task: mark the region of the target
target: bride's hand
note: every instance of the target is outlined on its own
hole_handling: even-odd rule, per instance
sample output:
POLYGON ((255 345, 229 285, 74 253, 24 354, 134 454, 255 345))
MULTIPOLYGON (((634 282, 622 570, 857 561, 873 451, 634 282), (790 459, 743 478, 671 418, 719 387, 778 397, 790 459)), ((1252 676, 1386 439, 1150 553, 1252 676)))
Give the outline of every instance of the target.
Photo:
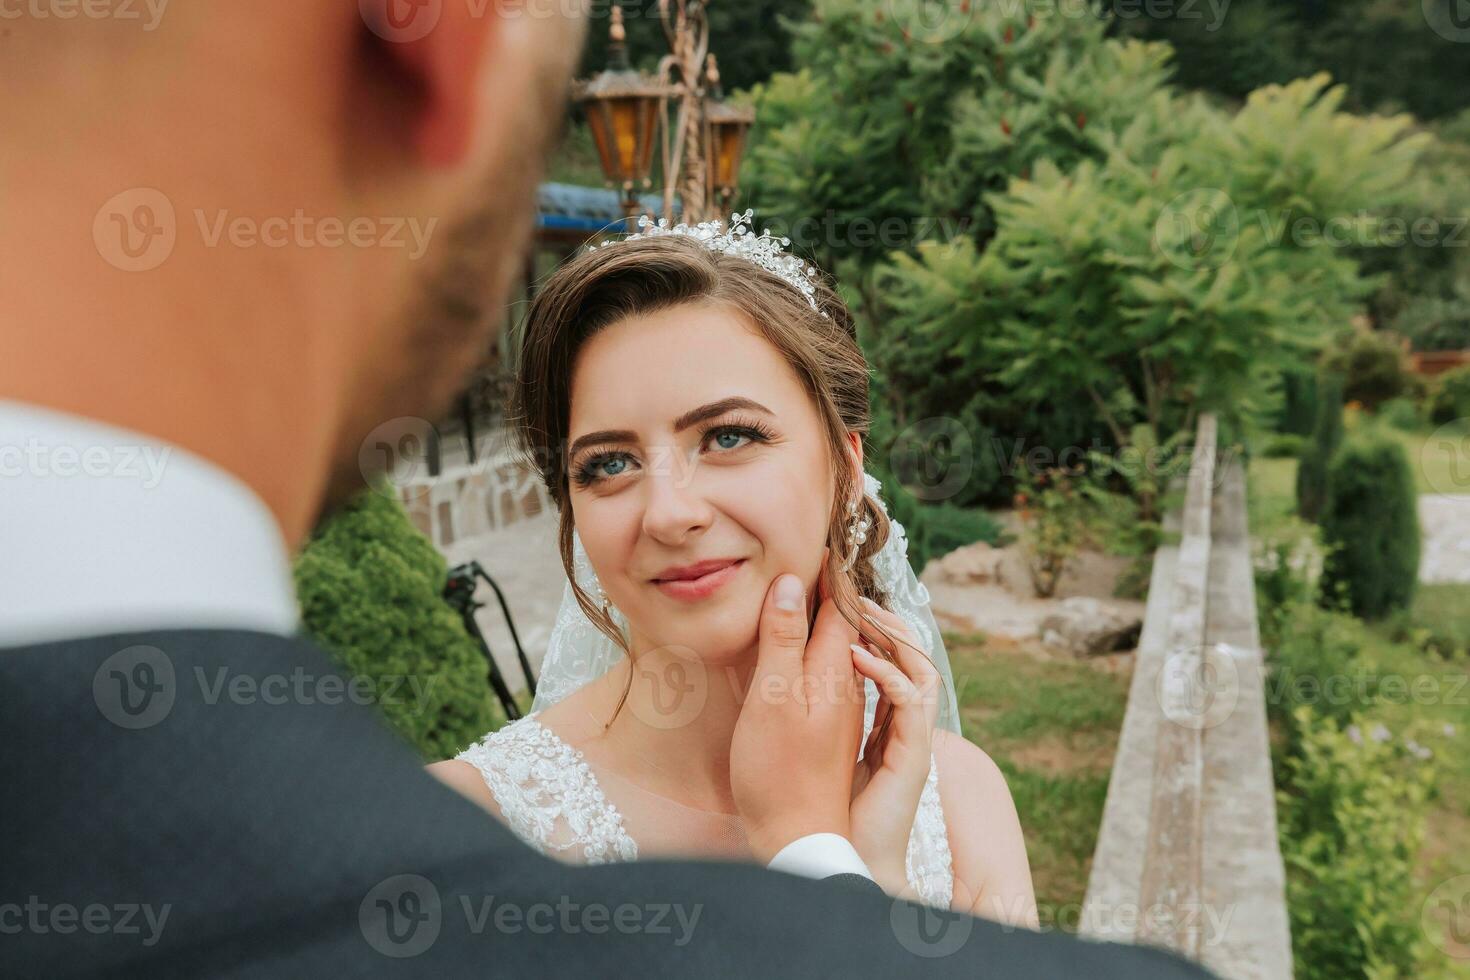
POLYGON ((831 602, 819 603, 814 623, 808 631, 808 607, 801 600, 800 580, 793 575, 799 590, 793 606, 777 605, 775 582, 769 587, 760 622, 757 663, 732 736, 730 755, 732 789, 754 855, 765 864, 788 843, 813 833, 828 832, 849 838, 851 766, 861 740, 863 709, 862 677, 854 672, 850 647, 860 636, 831 602))
POLYGON ((921 793, 929 773, 933 731, 937 717, 940 676, 930 661, 913 647, 920 645, 914 631, 896 615, 864 597, 866 612, 905 643, 889 641, 875 629, 865 628, 863 647, 888 652, 897 663, 872 652, 852 652, 855 670, 876 683, 880 694, 871 735, 855 771, 850 817, 853 843, 881 886, 892 895, 908 891, 905 856, 921 793), (886 739, 883 735, 884 720, 893 718, 886 739))

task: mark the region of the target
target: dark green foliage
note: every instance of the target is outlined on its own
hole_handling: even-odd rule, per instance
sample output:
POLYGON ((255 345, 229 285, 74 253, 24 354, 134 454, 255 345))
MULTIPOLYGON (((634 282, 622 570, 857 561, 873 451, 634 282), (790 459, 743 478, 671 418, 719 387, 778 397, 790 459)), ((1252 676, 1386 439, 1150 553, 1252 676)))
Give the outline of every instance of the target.
POLYGON ((1330 460, 1340 444, 1343 436, 1343 380, 1340 375, 1328 373, 1320 376, 1317 386, 1317 418, 1311 438, 1305 445, 1298 470, 1296 490, 1298 514, 1306 520, 1317 521, 1327 496, 1330 460))
POLYGON ((411 524, 398 501, 382 491, 366 490, 321 526, 296 561, 294 572, 305 634, 333 655, 342 669, 378 704, 391 726, 431 761, 446 758, 503 722, 488 684, 486 659, 466 632, 459 616, 441 597, 448 570, 442 556, 411 524))
POLYGON ((1470 346, 1470 230, 1470 110, 1430 128, 1434 138, 1396 198, 1374 209, 1381 214, 1381 222, 1354 252, 1379 285, 1367 304, 1374 322, 1409 340, 1416 351, 1455 350, 1470 346))
POLYGON ((1327 371, 1341 374, 1344 380, 1343 399, 1347 402, 1357 402, 1371 413, 1381 404, 1392 399, 1415 395, 1418 385, 1410 370, 1402 339, 1385 332, 1354 330, 1343 345, 1330 348, 1324 357, 1323 366, 1327 371))
POLYGON ((1430 408, 1431 420, 1435 425, 1443 425, 1459 419, 1470 418, 1470 364, 1444 373, 1435 380, 1430 408))
POLYGON ((1470 66, 1449 16, 1455 0, 1383 3, 1372 0, 1331 0, 1327 2, 1287 2, 1283 0, 1235 0, 1216 15, 1211 4, 1162 4, 1163 16, 1146 15, 1147 5, 1109 4, 1121 14, 1113 20, 1114 31, 1169 41, 1179 50, 1180 82, 1231 98, 1242 98, 1253 89, 1326 70, 1352 87, 1354 112, 1407 109, 1424 118, 1442 117, 1470 104, 1470 66), (1449 38, 1430 29, 1427 18, 1449 29, 1449 38))
POLYGON ((1342 728, 1300 706, 1293 716, 1302 735, 1296 752, 1285 760, 1287 789, 1278 795, 1278 822, 1282 853, 1287 869, 1287 889, 1296 977, 1306 980, 1338 980, 1349 977, 1421 977, 1426 947, 1415 883, 1415 860, 1425 834, 1425 812, 1435 784, 1435 767, 1421 763, 1385 728, 1363 719, 1342 728))
POLYGON ((1377 418, 1385 424, 1395 429, 1405 432, 1416 432, 1422 427, 1424 418, 1419 402, 1407 397, 1399 397, 1385 402, 1380 405, 1376 414, 1377 418))
MULTIPOLYGON (((1317 608, 1292 589, 1281 605, 1262 608, 1273 616, 1273 644, 1268 656, 1267 710, 1269 719, 1285 733, 1284 754, 1297 755, 1304 733, 1295 712, 1300 705, 1311 707, 1314 721, 1326 720, 1342 728, 1356 712, 1371 704, 1378 688, 1376 674, 1359 659, 1368 636, 1362 622, 1343 612, 1317 608)), ((1257 579, 1258 596, 1279 586, 1277 582, 1257 579)), ((1277 771, 1278 777, 1286 776, 1285 771, 1277 771)))
POLYGON ((1295 458, 1300 456, 1307 441, 1296 434, 1278 434, 1271 437, 1262 450, 1261 455, 1265 458, 1295 458))
POLYGON ((916 575, 921 574, 930 559, 941 557, 960 547, 982 541, 992 544, 999 544, 1002 534, 1001 526, 984 510, 979 508, 963 508, 948 502, 933 504, 923 502, 895 481, 882 469, 869 464, 868 468, 883 485, 880 492, 891 518, 903 526, 908 544, 909 559, 916 575))
POLYGON ((1304 367, 1294 366, 1282 373, 1282 407, 1275 429, 1280 433, 1307 436, 1313 432, 1317 415, 1317 379, 1314 371, 1304 367))
POLYGON ((1348 440, 1334 456, 1329 467, 1327 500, 1320 519, 1326 553, 1321 586, 1324 600, 1331 602, 1341 596, 1357 616, 1375 620, 1411 605, 1417 581, 1421 547, 1416 488, 1408 457, 1401 445, 1378 432, 1371 432, 1348 440))
MULTIPOLYGON (((783 22, 807 16, 812 0, 741 0, 737 3, 719 2, 707 3, 710 25, 711 51, 717 55, 722 83, 727 93, 745 88, 791 66, 790 37, 783 22)), ((656 70, 658 60, 670 51, 658 15, 658 4, 650 0, 621 0, 631 62, 651 72, 656 70)), ((612 0, 592 0, 587 41, 579 77, 585 78, 607 67, 608 30, 612 0)))

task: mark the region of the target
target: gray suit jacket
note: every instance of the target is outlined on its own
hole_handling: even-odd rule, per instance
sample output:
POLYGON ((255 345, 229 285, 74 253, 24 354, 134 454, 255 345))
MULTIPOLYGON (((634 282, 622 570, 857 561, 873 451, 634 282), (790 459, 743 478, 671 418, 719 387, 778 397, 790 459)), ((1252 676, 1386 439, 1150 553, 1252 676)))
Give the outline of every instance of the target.
POLYGON ((382 974, 439 976, 955 976, 1170 980, 1206 975, 1167 953, 1020 930, 888 899, 864 879, 810 881, 746 865, 651 860, 610 866, 571 866, 545 858, 424 772, 419 760, 351 690, 321 651, 308 642, 248 631, 172 630, 85 638, 0 651, 0 976, 114 974, 351 977, 382 974))

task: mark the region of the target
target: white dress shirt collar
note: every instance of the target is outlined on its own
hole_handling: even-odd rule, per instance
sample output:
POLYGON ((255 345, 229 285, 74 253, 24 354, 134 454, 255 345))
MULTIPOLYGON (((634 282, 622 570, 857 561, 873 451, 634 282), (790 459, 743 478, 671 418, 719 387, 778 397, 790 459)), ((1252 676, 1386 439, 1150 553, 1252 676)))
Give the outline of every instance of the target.
POLYGON ((0 647, 33 644, 86 635, 169 628, 245 629, 289 635, 296 631, 299 618, 288 551, 272 512, 249 486, 216 464, 150 436, 32 404, 0 400, 0 647))

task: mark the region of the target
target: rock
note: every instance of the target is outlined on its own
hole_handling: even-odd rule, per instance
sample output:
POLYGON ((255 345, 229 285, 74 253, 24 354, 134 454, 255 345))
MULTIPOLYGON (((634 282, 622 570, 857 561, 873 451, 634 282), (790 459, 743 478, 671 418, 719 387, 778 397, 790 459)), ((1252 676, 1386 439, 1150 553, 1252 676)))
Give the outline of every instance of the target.
POLYGON ((985 542, 977 542, 957 549, 931 562, 925 570, 925 577, 948 584, 961 585, 990 584, 995 581, 998 563, 1004 553, 985 542))
POLYGON ((1047 614, 1040 623, 1039 631, 1043 643, 1066 650, 1080 657, 1090 657, 1136 646, 1142 627, 1142 616, 1121 612, 1094 598, 1072 597, 1061 601, 1055 609, 1047 614))

